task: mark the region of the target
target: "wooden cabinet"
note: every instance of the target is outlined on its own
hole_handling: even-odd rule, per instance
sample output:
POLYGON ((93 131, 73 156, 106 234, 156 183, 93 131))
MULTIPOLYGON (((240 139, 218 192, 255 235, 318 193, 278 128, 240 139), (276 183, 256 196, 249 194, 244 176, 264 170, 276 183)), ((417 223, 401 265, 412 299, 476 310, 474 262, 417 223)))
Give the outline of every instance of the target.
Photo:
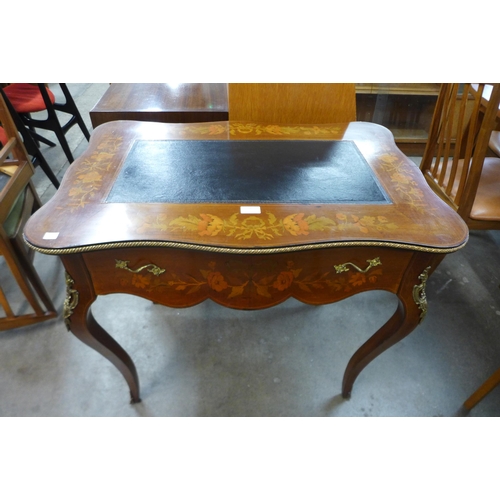
POLYGON ((435 105, 440 87, 440 83, 357 83, 356 91, 357 120, 375 123, 385 126, 394 134, 398 146, 406 155, 422 155, 424 150, 435 105))

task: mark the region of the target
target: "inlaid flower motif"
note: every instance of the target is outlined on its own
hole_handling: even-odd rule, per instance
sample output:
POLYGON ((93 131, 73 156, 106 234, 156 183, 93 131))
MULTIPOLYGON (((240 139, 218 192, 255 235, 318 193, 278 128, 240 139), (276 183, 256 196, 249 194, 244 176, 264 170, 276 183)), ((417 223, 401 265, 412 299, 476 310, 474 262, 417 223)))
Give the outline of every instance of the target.
POLYGON ((391 180, 394 182, 402 184, 409 184, 411 180, 406 176, 400 173, 396 173, 391 175, 391 180))
MULTIPOLYGON (((308 273, 301 267, 297 267, 293 261, 289 259, 286 263, 278 262, 263 267, 246 266, 236 262, 227 263, 221 267, 216 261, 209 261, 205 269, 199 269, 199 273, 177 274, 174 270, 164 269, 161 275, 143 274, 123 275, 119 277, 119 284, 124 287, 131 285, 150 292, 167 286, 172 292, 182 292, 186 294, 195 294, 204 288, 223 295, 228 299, 240 296, 245 293, 249 296, 259 296, 268 299, 273 297, 282 292, 289 293, 294 290, 308 293, 323 290, 325 294, 329 291, 348 293, 357 287, 361 287, 369 283, 374 284, 382 274, 380 258, 367 260, 371 265, 364 270, 349 262, 341 265, 334 265, 331 269, 320 272, 315 271, 308 273)), ((124 269, 117 261, 117 269, 124 269)))
POLYGON ((366 278, 364 273, 357 272, 352 274, 352 275, 349 279, 349 283, 353 285, 354 286, 360 286, 366 282, 366 278))
POLYGON ((71 200, 69 206, 71 211, 77 210, 85 206, 96 194, 101 189, 104 174, 112 168, 114 156, 122 144, 122 139, 112 135, 104 138, 97 147, 95 152, 80 162, 77 168, 77 174, 74 182, 69 191, 69 196, 71 200))
POLYGON ((280 126, 276 125, 269 125, 265 127, 265 131, 268 133, 275 135, 283 135, 283 133, 280 126))
POLYGON ((103 176, 96 171, 91 171, 89 172, 78 176, 78 178, 84 183, 93 183, 100 182, 103 176))
POLYGON ((409 195, 415 198, 420 200, 421 199, 424 197, 424 194, 422 190, 418 188, 412 187, 408 192, 409 195))
POLYGON ((283 224, 286 230, 291 234, 295 236, 300 235, 309 235, 309 226, 307 222, 303 218, 305 213, 300 213, 298 214, 292 214, 288 216, 283 219, 283 224))
POLYGON ((211 135, 217 135, 222 133, 226 131, 226 129, 224 126, 220 125, 210 125, 208 134, 211 135))
POLYGON ((292 285, 294 276, 292 271, 282 271, 277 277, 273 284, 271 285, 276 289, 282 291, 288 288, 292 285))
POLYGON ((230 127, 230 132, 233 136, 237 131, 239 133, 246 134, 254 132, 256 126, 253 124, 242 124, 239 123, 235 124, 231 124, 230 127))
POLYGON ((318 135, 322 133, 324 131, 317 126, 311 126, 313 127, 302 128, 303 134, 309 136, 314 135, 318 135))
POLYGON ((150 284, 151 280, 151 279, 150 275, 145 275, 135 274, 132 278, 132 283, 135 287, 144 289, 145 288, 150 284))
POLYGON ((263 219, 260 218, 255 216, 250 216, 252 217, 247 217, 242 221, 241 225, 246 228, 249 229, 255 230, 264 228, 266 225, 263 219))
POLYGON ((312 214, 307 216, 303 213, 289 214, 282 219, 278 218, 271 212, 267 212, 265 216, 252 216, 241 218, 240 214, 234 213, 228 218, 223 218, 210 214, 188 215, 184 217, 178 217, 168 222, 163 214, 159 216, 149 217, 137 231, 144 232, 153 229, 163 231, 197 232, 201 236, 215 236, 220 233, 228 237, 233 237, 240 240, 254 238, 269 240, 289 234, 293 236, 308 235, 315 232, 344 231, 356 227, 363 233, 392 231, 398 227, 383 216, 375 216, 335 213, 336 220, 323 216, 312 214))
POLYGON ((398 159, 395 155, 388 153, 386 153, 379 156, 379 160, 383 162, 383 163, 387 163, 391 164, 399 160, 398 159))
POLYGON ((198 225, 198 230, 200 235, 214 236, 218 234, 222 230, 223 226, 223 221, 219 217, 208 214, 200 214, 202 219, 198 225))
POLYGON ((74 187, 70 189, 69 194, 70 197, 75 197, 86 192, 85 190, 84 190, 80 187, 74 187))
POLYGON ((376 218, 371 216, 363 216, 359 221, 362 225, 367 226, 371 226, 375 224, 376 220, 376 218))
POLYGON ((228 284, 221 273, 217 271, 212 271, 207 274, 207 282, 210 288, 214 289, 216 291, 220 292, 228 288, 228 284))
POLYGON ((361 218, 356 220, 356 224, 359 228, 361 232, 365 233, 369 233, 369 228, 374 226, 376 222, 376 221, 375 217, 367 216, 365 216, 361 218))

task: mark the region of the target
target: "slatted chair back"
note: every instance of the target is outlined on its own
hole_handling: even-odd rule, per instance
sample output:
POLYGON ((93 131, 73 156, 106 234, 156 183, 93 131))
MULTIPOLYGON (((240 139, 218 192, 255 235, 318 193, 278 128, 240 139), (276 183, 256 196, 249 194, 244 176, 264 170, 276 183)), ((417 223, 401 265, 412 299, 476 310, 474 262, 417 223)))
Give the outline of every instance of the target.
POLYGON ((428 183, 441 198, 460 214, 470 229, 500 229, 500 158, 487 157, 489 141, 499 115, 500 91, 500 84, 453 84, 442 84, 435 109, 427 143, 420 167, 428 183))

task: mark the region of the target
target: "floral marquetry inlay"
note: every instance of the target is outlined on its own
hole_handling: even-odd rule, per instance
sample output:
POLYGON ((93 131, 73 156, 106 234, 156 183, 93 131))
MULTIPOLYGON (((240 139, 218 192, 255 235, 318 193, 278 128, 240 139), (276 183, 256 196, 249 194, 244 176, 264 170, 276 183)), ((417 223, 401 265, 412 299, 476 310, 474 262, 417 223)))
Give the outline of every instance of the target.
POLYGON ((113 136, 106 136, 91 155, 79 163, 74 177, 74 181, 68 195, 70 200, 68 205, 72 211, 78 209, 82 208, 93 200, 102 186, 104 174, 111 169, 115 169, 114 157, 123 142, 122 138, 113 136))
POLYGON ((179 131, 183 134, 195 134, 211 136, 215 136, 229 133, 231 136, 244 135, 249 135, 262 137, 267 135, 274 136, 304 136, 313 138, 326 137, 330 137, 339 133, 343 129, 339 126, 330 126, 326 125, 312 126, 295 126, 271 124, 241 123, 233 122, 228 125, 224 124, 188 124, 179 131))
POLYGON ((419 170, 415 167, 413 167, 401 158, 392 153, 381 154, 379 159, 386 173, 388 174, 397 194, 399 194, 402 200, 410 205, 421 213, 427 205, 424 200, 424 192, 418 187, 418 183, 414 176, 421 175, 419 170))
POLYGON ((255 238, 262 240, 269 240, 287 235, 296 236, 319 232, 339 232, 353 229, 365 234, 391 231, 397 229, 397 225, 391 222, 385 216, 376 216, 336 213, 333 218, 302 213, 293 213, 281 218, 276 217, 273 213, 267 211, 266 215, 241 216, 241 214, 235 213, 228 218, 221 217, 217 215, 203 213, 178 217, 172 220, 165 214, 149 217, 142 225, 139 230, 140 233, 147 233, 151 231, 195 233, 201 236, 214 237, 218 235, 222 235, 240 240, 255 238))
MULTIPOLYGON (((347 293, 376 282, 383 273, 381 267, 380 259, 376 258, 369 261, 371 263, 364 272, 356 266, 352 269, 339 270, 337 266, 332 265, 330 269, 319 272, 312 271, 305 272, 303 268, 297 267, 291 259, 283 264, 276 262, 256 267, 247 265, 237 261, 228 262, 224 269, 219 269, 217 263, 213 261, 208 262, 205 268, 199 270, 194 274, 183 274, 179 271, 175 272, 171 269, 162 270, 161 275, 152 273, 135 274, 131 276, 125 275, 120 279, 120 284, 125 287, 130 286, 150 292, 166 287, 174 291, 186 294, 194 294, 203 289, 208 289, 221 294, 226 298, 236 297, 246 293, 272 299, 278 293, 297 287, 304 292, 310 293, 321 291, 340 292, 347 293)), ((115 265, 119 269, 124 269, 122 262, 117 260, 115 265)))
POLYGON ((271 125, 266 125, 250 123, 231 123, 230 128, 230 135, 245 134, 251 134, 256 136, 260 136, 265 134, 269 134, 277 136, 297 135, 314 136, 330 136, 339 133, 342 127, 336 126, 301 126, 271 125))

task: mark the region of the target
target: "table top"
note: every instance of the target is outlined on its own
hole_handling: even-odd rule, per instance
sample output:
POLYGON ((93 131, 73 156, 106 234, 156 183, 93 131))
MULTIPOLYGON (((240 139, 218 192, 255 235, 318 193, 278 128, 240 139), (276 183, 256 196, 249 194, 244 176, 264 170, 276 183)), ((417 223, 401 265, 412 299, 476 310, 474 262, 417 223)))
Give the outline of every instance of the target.
POLYGON ((113 83, 90 112, 92 122, 95 127, 105 122, 120 119, 173 122, 194 121, 208 121, 227 120, 228 114, 228 94, 226 83, 113 83))
POLYGON ((113 83, 93 109, 92 111, 120 110, 127 111, 153 111, 166 110, 170 111, 199 110, 227 111, 227 83, 113 83))
POLYGON ((466 243, 469 231, 461 218, 431 191, 417 166, 396 147, 392 133, 380 125, 360 122, 313 126, 223 122, 188 124, 174 124, 119 121, 104 124, 94 131, 86 152, 69 167, 55 196, 32 217, 24 229, 27 244, 44 253, 65 254, 111 248, 160 246, 240 253, 270 253, 320 248, 372 245, 440 253, 454 252, 466 243), (253 177, 261 181, 252 192, 245 188, 253 177), (295 190, 293 196, 282 198, 281 185, 287 194, 291 185, 295 190), (353 198, 343 196, 350 185, 353 198), (323 194, 315 198, 315 184, 323 194), (181 188, 193 188, 187 196, 181 188), (337 182, 343 187, 334 192, 337 182))

